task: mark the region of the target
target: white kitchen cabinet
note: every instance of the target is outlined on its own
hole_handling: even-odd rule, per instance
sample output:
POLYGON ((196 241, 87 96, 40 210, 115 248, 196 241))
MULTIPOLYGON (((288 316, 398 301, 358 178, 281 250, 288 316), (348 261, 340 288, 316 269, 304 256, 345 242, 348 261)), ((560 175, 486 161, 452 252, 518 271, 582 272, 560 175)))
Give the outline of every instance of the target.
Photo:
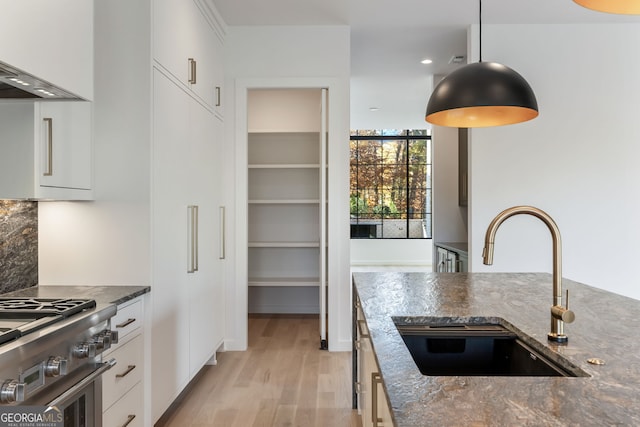
POLYGON ((124 425, 135 426, 145 426, 143 409, 144 395, 143 379, 145 370, 144 357, 144 309, 142 296, 118 305, 117 313, 111 320, 111 330, 118 333, 118 343, 114 344, 103 355, 103 359, 116 359, 116 365, 104 374, 102 378, 103 391, 102 396, 103 424, 106 427, 119 427, 124 425))
POLYGON ((468 260, 467 243, 461 242, 445 243, 437 242, 434 243, 435 249, 435 262, 434 264, 436 272, 468 272, 468 260))
POLYGON ((10 102, 0 103, 0 138, 2 142, 0 149, 0 197, 5 198, 53 199, 72 200, 88 200, 92 198, 92 105, 88 102, 48 101, 44 102, 26 103, 10 102))
POLYGON ((221 39, 214 26, 211 22, 212 11, 205 3, 198 0, 155 0, 154 5, 154 47, 153 56, 158 66, 162 68, 177 81, 211 109, 219 110, 221 102, 220 94, 223 77, 221 71, 221 39), (202 12, 208 10, 208 15, 202 12))
POLYGON ((166 408, 222 344, 224 308, 220 306, 223 300, 223 283, 221 279, 221 261, 218 253, 220 238, 220 221, 219 138, 216 133, 221 125, 215 115, 205 108, 180 86, 156 69, 154 73, 153 161, 153 202, 154 302, 152 348, 153 360, 152 364, 154 400, 166 408), (168 351, 167 343, 171 343, 171 351, 168 351))
POLYGON ((392 427, 393 423, 388 401, 385 394, 379 369, 372 346, 368 330, 360 304, 359 298, 355 294, 354 299, 355 323, 354 327, 356 335, 354 348, 356 352, 356 380, 357 403, 363 427, 392 427))
POLYGON ((0 60, 13 67, 53 84, 86 100, 93 99, 93 73, 94 7, 92 1, 82 0, 22 0, 18 1, 2 0, 0 18, 0 60))

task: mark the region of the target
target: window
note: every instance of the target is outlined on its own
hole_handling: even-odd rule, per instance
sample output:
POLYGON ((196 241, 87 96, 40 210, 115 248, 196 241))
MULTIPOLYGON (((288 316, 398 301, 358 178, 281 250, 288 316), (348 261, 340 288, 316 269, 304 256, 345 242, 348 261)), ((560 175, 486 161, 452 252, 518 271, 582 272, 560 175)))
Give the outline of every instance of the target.
POLYGON ((350 147, 350 202, 351 238, 431 238, 431 199, 432 195, 431 182, 431 138, 429 130, 351 130, 350 147))

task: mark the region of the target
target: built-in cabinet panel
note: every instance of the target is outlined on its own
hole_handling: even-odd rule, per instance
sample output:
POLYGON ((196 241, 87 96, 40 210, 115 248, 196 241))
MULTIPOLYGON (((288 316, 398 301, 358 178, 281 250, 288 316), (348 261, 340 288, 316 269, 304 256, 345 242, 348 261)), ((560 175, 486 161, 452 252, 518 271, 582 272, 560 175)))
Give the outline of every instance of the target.
POLYGON ((222 44, 208 18, 202 13, 201 8, 206 7, 196 0, 155 0, 154 5, 154 58, 159 66, 163 68, 174 77, 177 81, 201 100, 210 108, 219 110, 221 99, 220 94, 223 76, 221 64, 222 44))
POLYGON ((154 359, 153 368, 154 388, 154 399, 168 405, 212 356, 221 344, 223 336, 223 285, 219 255, 220 221, 219 136, 221 124, 218 118, 172 80, 156 70, 154 74, 154 140, 153 189, 154 241, 154 332, 152 342, 154 359), (168 341, 174 350, 166 352, 168 341))
POLYGON ((62 199, 67 200, 87 200, 92 198, 92 105, 88 102, 49 101, 45 102, 22 103, 12 102, 0 103, 0 139, 2 143, 0 150, 0 198, 62 199))
POLYGON ((93 74, 94 7, 92 1, 82 0, 22 0, 18 1, 3 1, 0 16, 0 60, 14 67, 48 82, 76 95, 83 99, 89 100, 93 98, 93 74))

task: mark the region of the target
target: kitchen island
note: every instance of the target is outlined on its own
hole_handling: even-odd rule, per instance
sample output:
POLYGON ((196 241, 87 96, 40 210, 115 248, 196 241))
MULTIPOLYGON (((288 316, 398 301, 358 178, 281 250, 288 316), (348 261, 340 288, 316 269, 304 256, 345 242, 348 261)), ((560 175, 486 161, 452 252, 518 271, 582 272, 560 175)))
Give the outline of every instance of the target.
POLYGON ((618 295, 565 279, 562 286, 570 292, 569 303, 576 316, 575 323, 565 324, 568 344, 548 343, 552 297, 552 275, 541 273, 353 273, 354 290, 359 298, 394 423, 397 427, 412 426, 638 426, 640 422, 640 301, 618 295), (422 375, 416 366, 393 320, 409 323, 441 318, 448 320, 499 323, 511 328, 552 355, 561 356, 584 371, 588 376, 582 377, 430 376, 422 375), (592 365, 586 361, 591 358, 603 359, 605 365, 592 365))

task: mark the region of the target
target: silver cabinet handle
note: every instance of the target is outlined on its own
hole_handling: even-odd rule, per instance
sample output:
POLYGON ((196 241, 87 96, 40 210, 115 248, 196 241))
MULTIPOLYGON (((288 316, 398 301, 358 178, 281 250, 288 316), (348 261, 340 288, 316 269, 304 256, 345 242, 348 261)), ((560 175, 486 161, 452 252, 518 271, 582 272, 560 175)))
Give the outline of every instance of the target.
POLYGON ((216 101, 215 105, 216 107, 221 106, 221 88, 220 86, 217 86, 215 87, 216 101))
POLYGON ((47 144, 46 150, 47 154, 46 169, 43 173, 43 176, 52 176, 53 174, 53 122, 53 118, 43 118, 43 122, 45 123, 47 129, 46 146, 47 144))
POLYGON ((128 414, 127 421, 120 427, 125 427, 129 425, 136 417, 136 415, 134 414, 130 414, 129 416, 128 414))
POLYGON ((226 259, 226 239, 225 226, 226 220, 225 213, 225 209, 224 205, 219 207, 220 215, 219 223, 220 227, 220 252, 219 259, 226 259))
POLYGON ((382 383, 380 374, 375 372, 371 373, 371 380, 372 388, 371 386, 372 398, 372 419, 374 427, 379 427, 377 426, 384 421, 378 417, 378 385, 382 383))
POLYGON ((188 230, 189 248, 187 273, 193 273, 198 271, 198 261, 198 205, 187 205, 188 215, 188 230))
POLYGON ((195 254, 194 259, 195 261, 194 270, 198 272, 199 266, 199 244, 198 240, 199 234, 199 207, 194 205, 194 213, 195 211, 194 222, 195 225, 194 230, 194 244, 195 254))
POLYGON ((127 369, 122 373, 118 374, 115 375, 116 378, 122 378, 126 376, 132 371, 136 368, 136 365, 128 365, 127 369))
POLYGON ((195 59, 191 58, 188 58, 189 66, 189 77, 188 82, 191 84, 196 84, 196 71, 197 65, 195 59))
POLYGON ((130 318, 125 321, 121 323, 116 325, 116 328, 123 328, 136 321, 136 319, 134 318, 130 318))

